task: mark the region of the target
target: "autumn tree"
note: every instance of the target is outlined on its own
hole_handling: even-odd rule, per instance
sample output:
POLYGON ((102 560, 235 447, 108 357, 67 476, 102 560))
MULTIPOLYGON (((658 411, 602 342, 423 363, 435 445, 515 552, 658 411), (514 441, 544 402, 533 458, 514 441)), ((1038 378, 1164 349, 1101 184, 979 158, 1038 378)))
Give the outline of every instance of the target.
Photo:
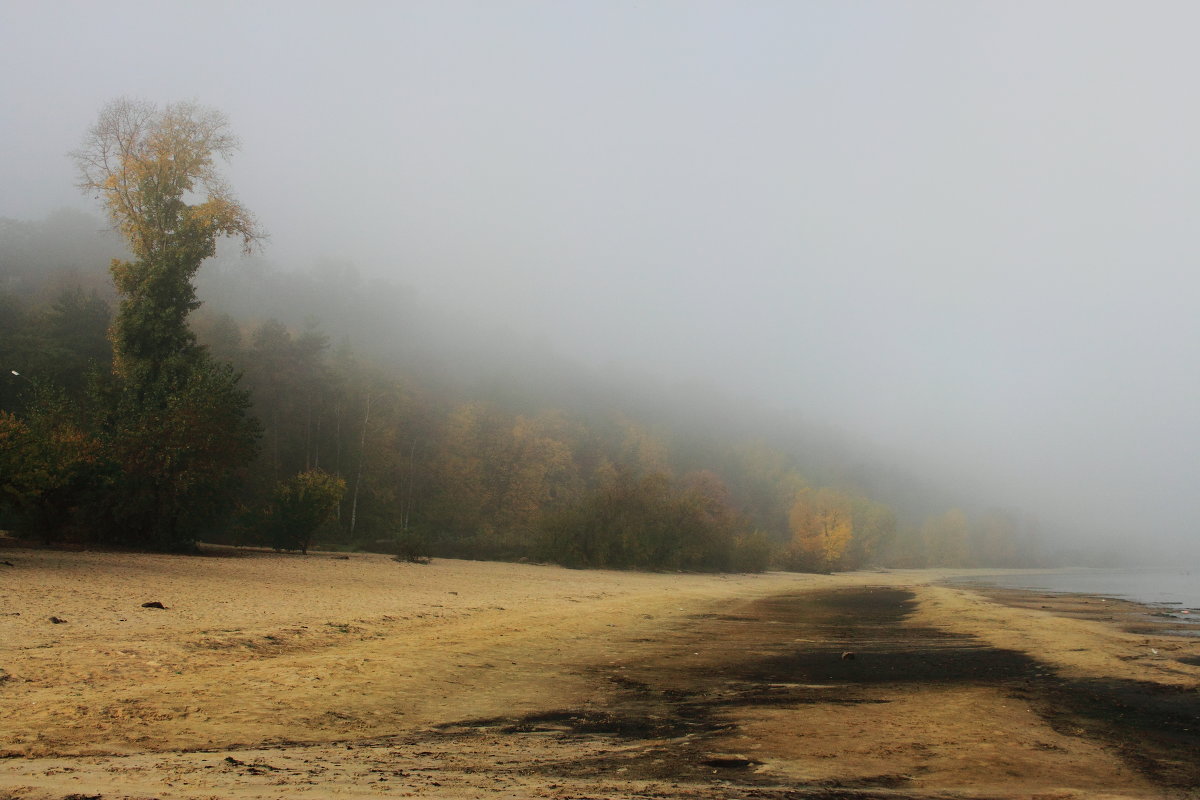
POLYGON ((727 571, 732 568, 735 537, 739 530, 739 522, 727 487, 722 479, 712 471, 702 470, 684 476, 676 503, 679 510, 679 526, 682 535, 680 543, 680 564, 683 568, 710 571, 727 571))
POLYGON ((711 472, 691 473, 678 483, 662 472, 638 473, 625 466, 606 468, 599 486, 572 503, 543 517, 541 552, 546 557, 568 566, 719 571, 735 568, 758 569, 765 567, 766 540, 761 536, 738 539, 738 517, 729 503, 728 491, 721 479, 711 472))
POLYGON ((236 386, 238 376, 225 366, 214 363, 197 343, 186 319, 198 306, 193 279, 202 262, 215 254, 217 241, 234 236, 249 250, 263 237, 250 213, 237 201, 216 167, 218 159, 228 158, 238 145, 223 114, 186 102, 159 108, 150 103, 121 98, 105 107, 75 156, 82 190, 101 200, 111 220, 124 239, 134 260, 114 260, 110 270, 121 302, 110 330, 113 353, 113 381, 109 389, 105 430, 121 470, 106 516, 112 533, 135 543, 166 549, 189 547, 207 521, 220 511, 229 488, 229 477, 251 460, 256 447, 256 424, 247 416, 248 396, 236 386))
POLYGON ((509 466, 503 488, 501 517, 504 527, 527 536, 535 528, 540 514, 574 497, 578 490, 579 481, 568 438, 567 423, 560 413, 548 412, 532 418, 517 416, 508 434, 509 466))
POLYGON ((639 474, 626 467, 609 467, 599 486, 571 506, 545 517, 542 551, 547 558, 571 567, 660 568, 678 566, 679 548, 678 520, 672 509, 671 484, 669 477, 661 472, 639 474))
POLYGON ((465 403, 453 409, 445 418, 439 435, 440 445, 434 461, 439 490, 430 510, 447 537, 459 540, 493 536, 502 490, 510 460, 511 439, 508 422, 493 405, 481 402, 465 403))
POLYGON ((789 522, 792 533, 792 540, 789 552, 790 567, 801 570, 828 571, 841 566, 854 535, 853 509, 849 497, 831 488, 814 489, 806 488, 798 492, 789 513, 789 522))
POLYGON ((842 565, 847 568, 857 569, 866 566, 889 551, 896 537, 897 523, 895 512, 889 507, 861 495, 856 494, 849 497, 849 502, 853 527, 853 537, 842 556, 842 565))

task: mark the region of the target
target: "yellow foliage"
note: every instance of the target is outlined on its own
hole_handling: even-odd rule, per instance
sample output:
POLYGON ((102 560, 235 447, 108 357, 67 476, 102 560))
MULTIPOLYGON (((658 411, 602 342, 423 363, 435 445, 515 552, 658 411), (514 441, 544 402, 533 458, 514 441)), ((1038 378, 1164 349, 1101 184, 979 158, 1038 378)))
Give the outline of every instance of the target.
POLYGON ((556 490, 571 482, 572 457, 569 445, 558 438, 559 432, 554 429, 562 422, 552 416, 544 415, 535 419, 518 416, 512 426, 510 434, 511 458, 510 474, 505 505, 515 519, 528 523, 544 508, 549 506, 554 499, 556 490))
POLYGON ((836 490, 825 488, 816 490, 805 488, 798 491, 789 513, 789 526, 792 533, 792 557, 798 567, 813 569, 831 569, 837 566, 847 551, 855 532, 850 498, 836 490))
POLYGON ((201 260, 211 254, 217 237, 236 236, 249 248, 262 236, 251 214, 235 200, 227 184, 216 169, 215 157, 228 158, 237 147, 237 139, 229 132, 227 119, 219 112, 189 103, 171 104, 161 110, 149 103, 121 98, 105 108, 80 149, 72 153, 80 170, 80 188, 101 198, 113 222, 129 242, 131 251, 140 260, 151 260, 184 244, 201 260), (203 201, 192 206, 187 201, 193 193, 203 196, 203 201))

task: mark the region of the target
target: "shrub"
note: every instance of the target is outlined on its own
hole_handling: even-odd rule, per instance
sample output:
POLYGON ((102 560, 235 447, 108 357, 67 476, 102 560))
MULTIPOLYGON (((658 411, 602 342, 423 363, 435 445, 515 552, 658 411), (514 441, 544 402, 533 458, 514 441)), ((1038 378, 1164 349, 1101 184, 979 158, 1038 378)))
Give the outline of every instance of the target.
POLYGON ((345 480, 318 469, 299 473, 278 485, 271 504, 264 518, 264 525, 267 541, 275 550, 299 550, 306 553, 315 531, 331 518, 341 501, 346 489, 345 480))

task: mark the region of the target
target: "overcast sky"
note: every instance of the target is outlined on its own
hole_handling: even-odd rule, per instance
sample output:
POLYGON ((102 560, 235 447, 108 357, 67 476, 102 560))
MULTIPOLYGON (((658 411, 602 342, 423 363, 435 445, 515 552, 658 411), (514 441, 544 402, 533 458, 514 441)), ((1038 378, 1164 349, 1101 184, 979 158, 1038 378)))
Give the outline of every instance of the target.
POLYGON ((1199 551, 1200 405, 1197 214, 1200 209, 1200 5, 1193 2, 958 2, 695 2, 242 2, 0 2, 0 216, 34 220, 61 206, 98 210, 77 194, 68 157, 105 103, 123 94, 160 102, 189 99, 224 110, 244 143, 227 176, 272 235, 267 258, 300 269, 327 255, 415 286, 426 297, 550 336, 567 355, 598 364, 610 359, 682 380, 697 375, 815 419, 829 420, 931 464, 995 484, 997 500, 1092 530, 1199 551))

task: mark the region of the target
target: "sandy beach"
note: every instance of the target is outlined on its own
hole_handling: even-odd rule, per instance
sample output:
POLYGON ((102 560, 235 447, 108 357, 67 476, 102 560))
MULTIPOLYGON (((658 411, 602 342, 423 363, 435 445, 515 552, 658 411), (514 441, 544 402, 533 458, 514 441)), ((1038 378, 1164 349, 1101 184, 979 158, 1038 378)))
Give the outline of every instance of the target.
POLYGON ((786 574, 718 576, 566 570, 551 566, 437 560, 424 566, 367 554, 303 556, 213 549, 201 557, 7 548, 0 551, 0 798, 142 799, 379 797, 618 798, 1161 798, 1200 797, 1200 639, 1174 636, 1139 606, 1115 601, 946 586, 944 571, 878 571, 827 576, 786 574))

